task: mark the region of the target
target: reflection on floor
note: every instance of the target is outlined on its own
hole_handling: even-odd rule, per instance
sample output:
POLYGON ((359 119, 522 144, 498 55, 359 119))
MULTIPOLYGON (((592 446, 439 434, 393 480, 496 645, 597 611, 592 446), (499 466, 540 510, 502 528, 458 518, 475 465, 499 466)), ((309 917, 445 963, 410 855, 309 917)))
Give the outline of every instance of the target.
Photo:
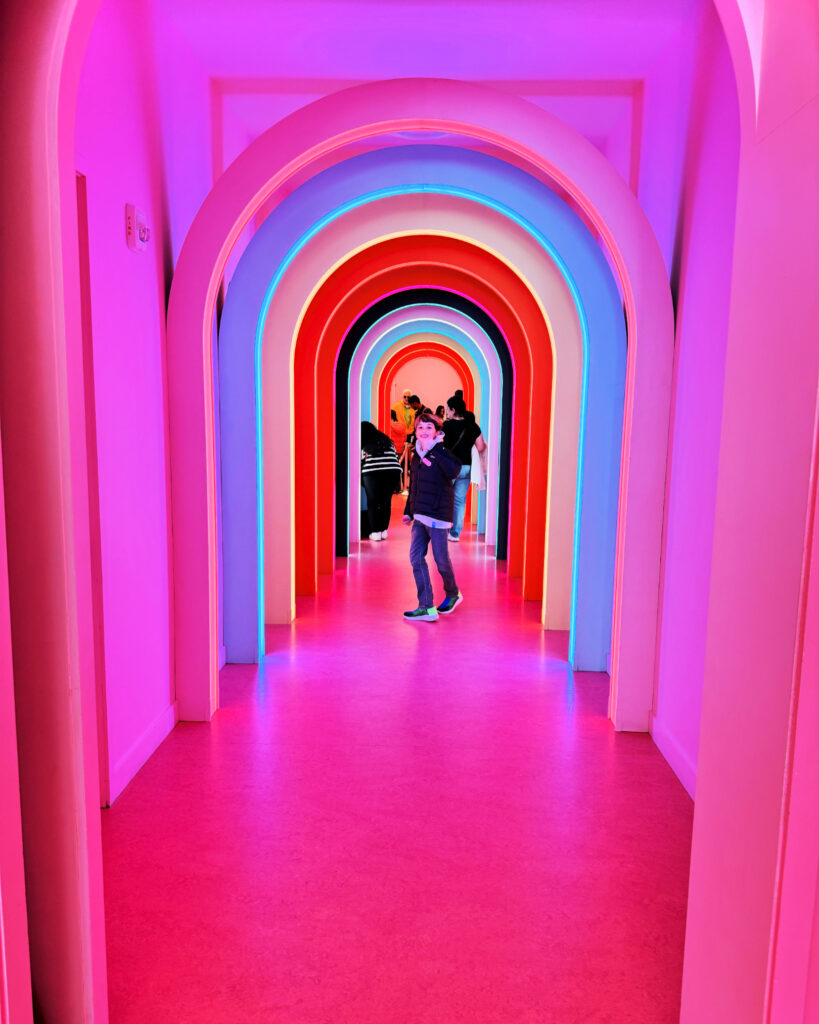
POLYGON ((416 605, 408 559, 408 530, 394 519, 387 542, 363 542, 315 598, 300 600, 296 623, 269 629, 270 653, 263 668, 230 666, 221 672, 222 706, 210 725, 180 724, 108 813, 103 815, 111 1022, 314 1024, 489 1024, 598 1022, 662 1024, 678 1020, 692 805, 647 735, 615 734, 606 718, 607 676, 571 673, 565 662, 566 636, 541 631, 537 604, 520 602, 517 583, 506 578, 470 531, 451 550, 465 603, 438 623, 405 624, 400 612, 416 605))

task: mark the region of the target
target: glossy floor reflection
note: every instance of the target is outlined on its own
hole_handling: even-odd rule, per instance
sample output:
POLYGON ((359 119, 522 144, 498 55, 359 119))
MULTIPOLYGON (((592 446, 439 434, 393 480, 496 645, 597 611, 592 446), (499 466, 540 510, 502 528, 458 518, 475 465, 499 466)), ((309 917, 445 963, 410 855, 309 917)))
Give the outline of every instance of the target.
POLYGON ((222 707, 210 725, 180 724, 103 818, 111 1021, 121 1022, 280 1022, 284 1024, 528 1024, 594 1022, 662 1024, 678 1020, 692 804, 647 735, 614 734, 606 716, 607 676, 570 673, 565 660, 566 636, 541 631, 538 604, 526 603, 471 533, 451 548, 465 603, 435 624, 405 624, 400 612, 415 605, 406 528, 394 523, 386 543, 363 542, 315 598, 299 599, 299 617, 292 626, 270 628, 264 667, 228 667, 221 674, 222 707))

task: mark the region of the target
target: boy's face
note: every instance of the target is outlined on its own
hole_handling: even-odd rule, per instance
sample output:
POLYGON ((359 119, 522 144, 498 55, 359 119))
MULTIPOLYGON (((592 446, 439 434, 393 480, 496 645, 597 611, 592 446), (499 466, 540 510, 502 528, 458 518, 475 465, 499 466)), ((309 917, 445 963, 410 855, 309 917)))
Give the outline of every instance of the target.
POLYGON ((437 433, 436 427, 433 423, 422 421, 416 425, 416 436, 422 443, 427 444, 431 442, 436 437, 437 433))

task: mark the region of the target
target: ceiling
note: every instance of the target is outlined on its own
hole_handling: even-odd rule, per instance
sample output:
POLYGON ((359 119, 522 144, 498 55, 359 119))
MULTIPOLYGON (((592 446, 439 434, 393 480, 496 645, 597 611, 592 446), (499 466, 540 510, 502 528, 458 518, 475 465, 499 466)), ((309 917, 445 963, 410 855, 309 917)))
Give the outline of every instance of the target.
POLYGON ((644 80, 659 60, 669 61, 695 29, 705 0, 397 0, 231 0, 155 0, 155 17, 173 27, 212 78, 222 141, 222 170, 260 133, 291 112, 324 95, 364 81, 401 77, 447 77, 478 82, 518 94, 565 120, 602 151, 636 192, 644 80))

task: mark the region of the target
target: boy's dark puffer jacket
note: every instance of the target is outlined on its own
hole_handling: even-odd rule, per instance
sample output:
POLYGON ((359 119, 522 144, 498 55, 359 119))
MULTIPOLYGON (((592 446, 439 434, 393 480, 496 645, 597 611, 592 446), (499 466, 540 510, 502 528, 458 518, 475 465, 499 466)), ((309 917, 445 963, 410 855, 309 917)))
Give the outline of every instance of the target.
POLYGON ((454 497, 453 480, 459 474, 461 467, 460 460, 444 447, 442 443, 438 443, 425 455, 431 465, 427 467, 414 451, 410 469, 410 486, 404 514, 413 517, 418 514, 424 515, 446 522, 452 522, 454 497))

